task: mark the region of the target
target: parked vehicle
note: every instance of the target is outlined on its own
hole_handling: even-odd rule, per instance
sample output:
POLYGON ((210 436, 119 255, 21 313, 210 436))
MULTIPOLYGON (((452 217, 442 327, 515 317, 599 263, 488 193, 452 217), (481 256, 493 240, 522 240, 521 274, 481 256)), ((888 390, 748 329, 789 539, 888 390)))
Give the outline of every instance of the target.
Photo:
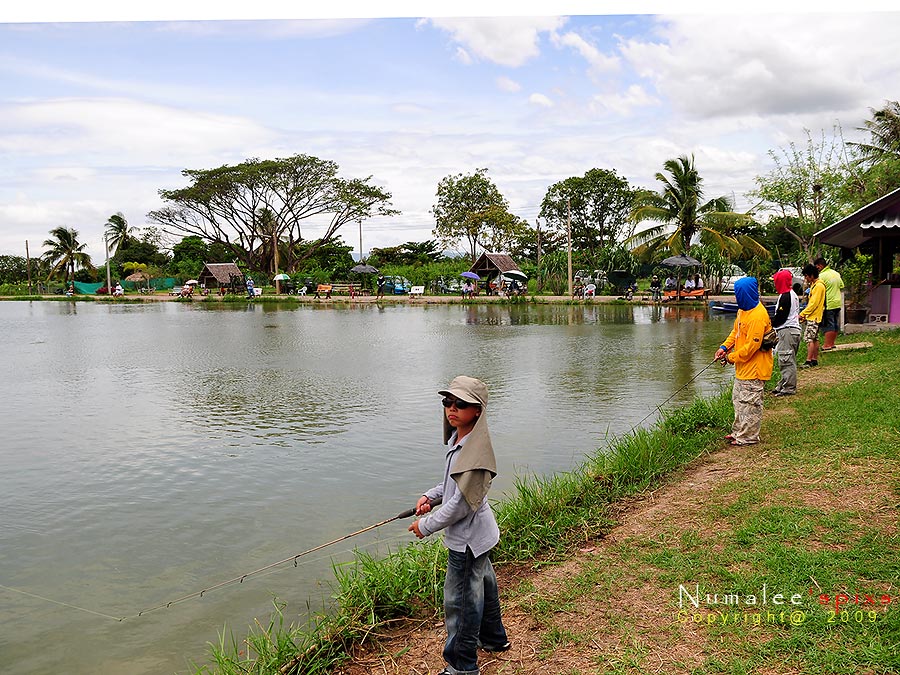
POLYGON ((792 275, 792 284, 799 283, 802 288, 805 284, 805 278, 802 273, 802 267, 785 267, 784 269, 791 271, 792 275))
POLYGON ((573 281, 576 286, 579 285, 586 286, 593 283, 598 291, 604 288, 608 284, 606 274, 600 270, 587 271, 589 270, 578 270, 574 275, 573 281))
POLYGON ((432 282, 432 289, 435 294, 451 294, 458 295, 462 293, 463 282, 461 278, 452 278, 440 277, 432 282))
POLYGON ((747 275, 746 274, 743 269, 736 265, 732 265, 730 269, 725 272, 722 277, 722 293, 734 293, 734 283, 741 278, 747 275))
POLYGON ((390 276, 385 279, 385 293, 394 295, 407 294, 409 291, 411 284, 409 280, 401 276, 390 276))

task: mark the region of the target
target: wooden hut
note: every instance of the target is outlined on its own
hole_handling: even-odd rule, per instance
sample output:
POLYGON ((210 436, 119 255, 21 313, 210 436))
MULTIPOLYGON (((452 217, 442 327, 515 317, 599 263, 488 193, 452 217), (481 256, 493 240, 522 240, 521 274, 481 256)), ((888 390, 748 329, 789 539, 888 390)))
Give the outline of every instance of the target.
POLYGON ((215 289, 226 288, 232 293, 239 293, 243 291, 244 281, 244 276, 236 264, 232 262, 230 263, 205 263, 203 269, 197 279, 202 288, 215 289))
POLYGON ((484 252, 476 261, 472 266, 469 271, 476 273, 483 279, 512 271, 517 272, 521 270, 509 254, 501 253, 490 253, 484 252))
POLYGON ((489 280, 501 274, 505 274, 511 272, 524 281, 525 278, 517 264, 508 253, 492 253, 484 252, 476 261, 472 266, 469 271, 478 274, 482 281, 480 282, 485 289, 490 292, 488 285, 489 280))

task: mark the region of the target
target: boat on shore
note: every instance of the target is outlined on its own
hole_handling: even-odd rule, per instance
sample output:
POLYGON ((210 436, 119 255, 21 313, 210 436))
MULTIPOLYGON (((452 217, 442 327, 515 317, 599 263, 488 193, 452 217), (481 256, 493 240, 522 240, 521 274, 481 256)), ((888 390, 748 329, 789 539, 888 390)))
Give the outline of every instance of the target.
MULTIPOLYGON (((729 313, 736 314, 739 309, 737 302, 722 301, 716 300, 711 300, 709 303, 709 309, 714 312, 721 313, 729 313)), ((776 304, 764 303, 763 304, 770 316, 773 316, 776 310, 776 304)))

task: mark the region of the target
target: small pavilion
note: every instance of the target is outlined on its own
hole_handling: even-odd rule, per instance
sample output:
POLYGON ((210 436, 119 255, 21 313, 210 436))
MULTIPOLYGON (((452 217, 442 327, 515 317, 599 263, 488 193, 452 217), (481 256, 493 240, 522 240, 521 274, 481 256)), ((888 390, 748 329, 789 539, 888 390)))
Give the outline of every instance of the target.
POLYGON ((512 271, 520 271, 519 267, 509 254, 503 253, 492 253, 484 252, 476 261, 472 266, 469 271, 477 274, 483 279, 512 271))
POLYGON ((243 290, 244 280, 244 276, 236 264, 232 262, 230 263, 205 263, 203 269, 197 279, 201 287, 210 289, 227 288, 233 293, 238 293, 243 290))

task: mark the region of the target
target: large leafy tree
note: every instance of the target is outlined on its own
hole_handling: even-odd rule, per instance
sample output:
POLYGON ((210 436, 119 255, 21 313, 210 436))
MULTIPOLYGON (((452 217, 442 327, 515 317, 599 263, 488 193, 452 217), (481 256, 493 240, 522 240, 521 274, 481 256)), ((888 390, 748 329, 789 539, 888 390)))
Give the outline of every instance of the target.
POLYGON ((451 248, 461 241, 465 241, 471 258, 474 263, 478 246, 489 250, 499 242, 512 239, 521 222, 518 218, 509 213, 507 201, 487 175, 487 168, 479 168, 472 174, 465 175, 461 174, 446 176, 439 183, 437 189, 437 202, 431 210, 437 222, 432 233, 444 247, 451 248))
POLYGON ((815 141, 810 132, 806 130, 806 144, 802 148, 793 143, 769 153, 775 167, 767 174, 754 178, 758 187, 748 195, 760 200, 756 209, 774 219, 780 228, 796 241, 805 260, 813 260, 820 252, 815 237, 817 231, 835 222, 848 211, 845 188, 848 177, 847 164, 844 160, 843 146, 836 133, 827 138, 823 130, 821 140, 815 141))
POLYGON ((551 186, 542 201, 540 215, 552 229, 565 235, 570 219, 573 248, 588 252, 592 257, 604 247, 615 241, 620 241, 631 233, 630 215, 635 193, 626 180, 610 170, 594 168, 585 173, 583 177, 570 177, 551 186))
POLYGON ((121 212, 117 212, 109 217, 106 224, 105 235, 107 245, 114 256, 128 240, 130 238, 136 237, 137 232, 137 228, 129 226, 128 222, 121 212))
POLYGON ((28 279, 27 259, 20 256, 4 255, 0 255, 0 284, 13 284, 22 282, 28 279))
POLYGON ((868 142, 847 142, 850 155, 848 178, 845 184, 846 198, 849 210, 855 210, 879 198, 900 187, 900 101, 886 101, 884 107, 877 110, 871 108, 872 118, 866 121, 858 130, 869 134, 868 142))
POLYGON ((666 173, 659 172, 654 176, 663 186, 661 191, 642 190, 636 194, 631 217, 635 223, 652 222, 656 224, 631 236, 626 242, 637 256, 645 260, 652 260, 664 252, 676 254, 688 253, 698 234, 701 242, 715 246, 734 257, 754 255, 768 257, 768 251, 748 233, 753 223, 748 215, 734 212, 732 199, 722 196, 704 202, 702 180, 695 166, 693 157, 682 156, 665 162, 664 166, 666 173))
POLYGON ((161 241, 158 229, 150 227, 143 230, 139 239, 131 236, 126 238, 120 246, 115 256, 110 259, 110 263, 113 268, 124 271, 123 265, 127 262, 144 263, 155 274, 162 268, 166 267, 170 263, 170 258, 160 247, 161 241))
POLYGON ((850 146, 858 149, 864 161, 875 163, 884 159, 900 159, 900 101, 885 101, 885 106, 877 110, 870 108, 872 115, 871 119, 865 121, 861 130, 869 132, 869 141, 861 143, 847 142, 850 146))
POLYGON ((407 242, 396 247, 373 248, 368 262, 374 266, 389 265, 408 265, 425 264, 436 262, 442 258, 439 244, 434 240, 427 240, 423 242, 407 242))
POLYGON ((338 164, 303 154, 271 160, 250 159, 236 165, 206 170, 185 169, 182 173, 191 183, 185 188, 159 191, 167 206, 149 214, 149 218, 169 231, 181 234, 198 236, 211 244, 222 245, 251 269, 265 269, 272 254, 271 242, 273 231, 276 239, 285 243, 285 254, 279 265, 290 272, 303 260, 315 255, 317 249, 332 240, 343 225, 363 219, 398 214, 389 205, 391 194, 371 183, 371 176, 364 179, 346 179, 338 176, 338 164), (302 225, 308 218, 324 228, 324 235, 314 240, 303 239, 302 225))
POLYGON ((50 266, 48 280, 61 271, 65 280, 74 279, 75 271, 82 268, 92 270, 93 266, 89 255, 84 250, 87 246, 78 241, 78 232, 72 228, 61 226, 50 230, 50 238, 44 241, 43 245, 45 249, 44 258, 50 266))

